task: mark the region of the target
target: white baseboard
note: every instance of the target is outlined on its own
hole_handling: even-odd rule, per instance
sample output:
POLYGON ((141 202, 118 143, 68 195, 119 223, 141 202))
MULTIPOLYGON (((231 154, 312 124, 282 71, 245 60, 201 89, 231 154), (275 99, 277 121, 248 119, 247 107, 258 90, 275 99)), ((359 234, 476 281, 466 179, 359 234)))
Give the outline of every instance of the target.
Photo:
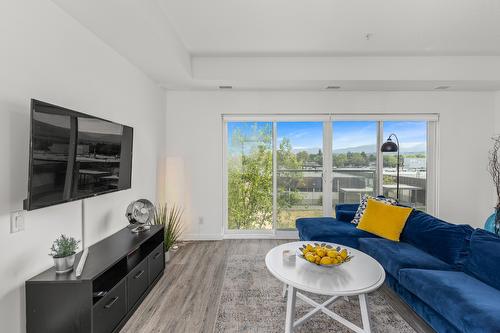
POLYGON ((298 234, 297 232, 278 232, 275 234, 247 234, 243 233, 239 234, 240 233, 227 233, 223 235, 223 239, 282 239, 297 240, 299 239, 298 234))
POLYGON ((221 240, 223 239, 222 234, 183 234, 181 238, 182 241, 204 241, 217 240, 221 240))
POLYGON ((281 239, 298 240, 298 233, 293 231, 289 232, 278 232, 275 234, 264 234, 260 233, 254 234, 237 233, 219 234, 185 234, 181 236, 181 241, 208 241, 228 239, 281 239))

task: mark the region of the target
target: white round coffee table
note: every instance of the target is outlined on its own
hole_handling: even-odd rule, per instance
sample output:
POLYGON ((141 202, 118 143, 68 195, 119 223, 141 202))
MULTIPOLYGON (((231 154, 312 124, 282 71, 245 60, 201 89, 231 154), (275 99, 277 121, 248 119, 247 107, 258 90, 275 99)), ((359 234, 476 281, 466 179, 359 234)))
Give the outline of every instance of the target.
POLYGON ((343 245, 353 257, 352 260, 339 266, 328 267, 318 266, 296 257, 294 261, 286 261, 283 257, 283 251, 288 250, 294 253, 302 244, 323 243, 336 247, 340 245, 324 242, 292 242, 275 247, 268 252, 265 259, 266 265, 271 274, 284 283, 284 296, 287 292, 287 304, 285 333, 291 333, 298 326, 320 311, 354 331, 361 333, 370 333, 370 326, 366 294, 377 289, 385 281, 385 273, 383 268, 376 260, 360 251, 343 245), (361 310, 362 324, 362 329, 326 307, 342 296, 358 296, 361 310), (298 320, 294 321, 295 311, 295 303, 297 297, 315 308, 298 320), (297 290, 318 294, 332 296, 329 300, 320 304, 299 292, 297 290))

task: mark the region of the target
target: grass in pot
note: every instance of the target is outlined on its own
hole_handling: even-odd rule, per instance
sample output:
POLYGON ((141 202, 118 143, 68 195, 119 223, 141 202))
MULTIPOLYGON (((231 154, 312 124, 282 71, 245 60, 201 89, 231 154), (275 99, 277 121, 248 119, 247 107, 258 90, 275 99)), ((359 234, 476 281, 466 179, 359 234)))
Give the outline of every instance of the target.
POLYGON ((183 213, 183 210, 180 206, 173 205, 170 209, 166 203, 156 205, 154 218, 153 220, 153 224, 158 224, 164 225, 164 242, 165 260, 167 263, 170 259, 170 250, 174 244, 178 241, 181 235, 182 231, 182 226, 181 221, 183 213))

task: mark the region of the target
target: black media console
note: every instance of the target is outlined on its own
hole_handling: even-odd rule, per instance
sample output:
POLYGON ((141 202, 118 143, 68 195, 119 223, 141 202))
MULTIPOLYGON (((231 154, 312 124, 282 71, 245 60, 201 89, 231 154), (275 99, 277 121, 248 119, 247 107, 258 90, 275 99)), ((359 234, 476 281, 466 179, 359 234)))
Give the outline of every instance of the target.
MULTIPOLYGON (((137 234, 130 231, 130 227, 125 228, 90 247, 86 263, 81 276, 76 278, 74 271, 63 274, 56 274, 54 267, 26 281, 26 317, 27 333, 110 333, 119 331, 160 278, 165 268, 163 245, 164 237, 164 226, 154 225, 150 230, 137 234)), ((81 255, 81 251, 75 261, 75 268, 81 255)))

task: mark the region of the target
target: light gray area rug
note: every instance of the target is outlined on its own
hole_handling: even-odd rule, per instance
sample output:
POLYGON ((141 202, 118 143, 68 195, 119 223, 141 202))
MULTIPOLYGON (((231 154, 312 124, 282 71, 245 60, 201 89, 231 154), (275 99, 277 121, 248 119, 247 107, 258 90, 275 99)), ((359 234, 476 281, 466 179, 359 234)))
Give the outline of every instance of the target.
MULTIPOLYGON (((281 296, 283 284, 270 274, 265 266, 264 255, 257 256, 241 255, 231 255, 228 259, 215 325, 214 332, 250 332, 255 333, 284 332, 286 305, 286 299, 281 296)), ((381 292, 376 291, 368 295, 372 332, 397 333, 416 333, 388 303, 381 292)), ((295 329, 295 333, 353 332, 322 313, 317 313, 302 325, 295 329)), ((361 328, 361 316, 357 297, 350 297, 348 301, 338 300, 329 306, 330 309, 357 325, 361 328)), ((313 309, 301 300, 297 299, 295 320, 313 309)), ((326 300, 330 297, 303 293, 320 303, 326 300)))

